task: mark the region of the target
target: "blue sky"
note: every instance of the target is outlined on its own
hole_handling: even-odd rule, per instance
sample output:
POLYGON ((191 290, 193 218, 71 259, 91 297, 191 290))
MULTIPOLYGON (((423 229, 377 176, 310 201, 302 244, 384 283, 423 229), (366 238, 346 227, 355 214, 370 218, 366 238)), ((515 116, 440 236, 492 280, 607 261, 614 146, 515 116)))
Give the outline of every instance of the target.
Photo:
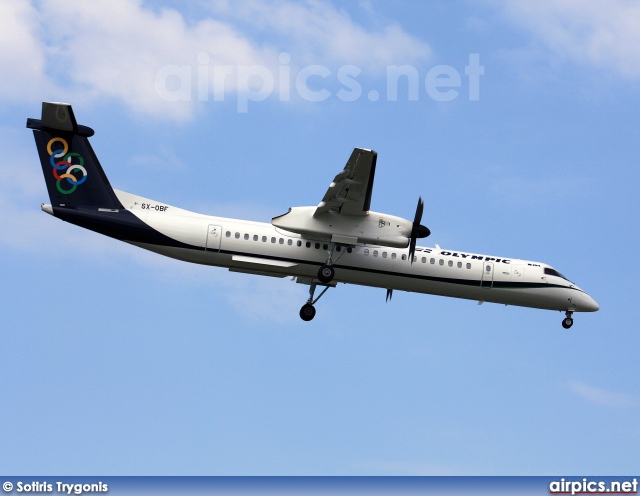
POLYGON ((640 8, 632 2, 525 1, 391 2, 266 1, 226 2, 47 1, 3 1, 0 7, 0 57, 5 75, 0 83, 0 125, 5 143, 4 180, 0 183, 2 271, 0 393, 0 463, 6 473, 138 475, 350 475, 509 475, 630 474, 637 469, 637 448, 640 441, 639 338, 634 309, 639 273, 633 260, 638 244, 638 145, 640 8), (560 313, 397 292, 387 305, 384 290, 341 285, 320 300, 316 320, 304 324, 296 314, 308 295, 306 286, 169 260, 61 222, 39 211, 48 198, 26 117, 37 117, 45 100, 72 102, 78 122, 94 128, 93 146, 114 187, 202 213, 267 221, 292 206, 316 204, 355 146, 375 149, 379 154, 372 209, 411 218, 419 195, 426 201, 423 222, 433 232, 425 245, 542 261, 551 264, 589 292, 602 306, 596 314, 576 314, 572 330, 562 330, 560 313), (401 78, 397 98, 389 97, 388 73, 401 65, 411 70, 419 84, 413 94, 401 78), (483 69, 476 98, 470 98, 471 78, 464 73, 474 53, 483 69), (226 65, 231 73, 222 86, 215 76, 226 65))

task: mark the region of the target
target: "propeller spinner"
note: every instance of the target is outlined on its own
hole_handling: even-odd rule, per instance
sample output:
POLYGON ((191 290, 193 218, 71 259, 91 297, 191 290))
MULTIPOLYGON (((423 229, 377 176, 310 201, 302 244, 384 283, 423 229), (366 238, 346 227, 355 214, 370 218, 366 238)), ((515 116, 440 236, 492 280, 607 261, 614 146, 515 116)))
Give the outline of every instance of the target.
POLYGON ((413 262, 416 245, 417 238, 424 238, 430 236, 430 230, 425 226, 420 224, 423 212, 424 207, 424 203, 421 197, 419 197, 418 205, 417 206, 412 228, 409 247, 409 258, 412 264, 413 262))

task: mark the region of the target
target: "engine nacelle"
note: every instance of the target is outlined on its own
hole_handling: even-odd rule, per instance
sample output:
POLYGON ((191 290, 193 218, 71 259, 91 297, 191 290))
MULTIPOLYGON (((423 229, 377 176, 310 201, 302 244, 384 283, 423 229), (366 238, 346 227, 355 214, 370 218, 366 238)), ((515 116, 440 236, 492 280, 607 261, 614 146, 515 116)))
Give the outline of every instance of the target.
POLYGON ((276 227, 303 235, 307 235, 343 244, 371 244, 399 248, 406 248, 409 244, 412 227, 412 222, 402 218, 371 211, 364 215, 353 216, 330 212, 326 212, 314 216, 317 207, 292 207, 287 213, 272 219, 272 224, 276 227))

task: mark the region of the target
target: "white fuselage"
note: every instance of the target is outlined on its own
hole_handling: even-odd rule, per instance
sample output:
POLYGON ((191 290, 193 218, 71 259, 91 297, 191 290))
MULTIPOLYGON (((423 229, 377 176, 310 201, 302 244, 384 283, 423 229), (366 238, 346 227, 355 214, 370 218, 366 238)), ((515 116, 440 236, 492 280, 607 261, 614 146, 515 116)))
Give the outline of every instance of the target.
MULTIPOLYGON (((357 244, 348 250, 344 247, 334 255, 336 273, 332 283, 346 283, 552 310, 571 311, 594 311, 599 308, 596 302, 586 293, 569 281, 561 277, 544 273, 544 268, 551 268, 547 264, 511 258, 495 257, 437 248, 417 247, 413 265, 407 258, 408 248, 395 248, 365 244, 357 244)), ((137 246, 174 258, 195 263, 229 268, 233 271, 280 277, 295 276, 301 282, 312 282, 316 276, 319 266, 326 262, 329 240, 283 230, 270 224, 198 214, 116 190, 116 194, 124 207, 155 230, 190 247, 174 247, 135 242, 137 246)))

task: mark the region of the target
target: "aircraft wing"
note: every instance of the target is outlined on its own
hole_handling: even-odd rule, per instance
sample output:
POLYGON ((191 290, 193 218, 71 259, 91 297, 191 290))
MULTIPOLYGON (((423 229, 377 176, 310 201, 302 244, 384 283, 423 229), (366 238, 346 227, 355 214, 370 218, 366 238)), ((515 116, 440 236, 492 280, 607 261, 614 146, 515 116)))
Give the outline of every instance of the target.
POLYGON ((377 153, 371 150, 359 148, 355 148, 342 172, 335 176, 329 188, 314 213, 314 217, 324 212, 333 212, 348 215, 365 215, 370 209, 370 205, 376 165, 377 153))

